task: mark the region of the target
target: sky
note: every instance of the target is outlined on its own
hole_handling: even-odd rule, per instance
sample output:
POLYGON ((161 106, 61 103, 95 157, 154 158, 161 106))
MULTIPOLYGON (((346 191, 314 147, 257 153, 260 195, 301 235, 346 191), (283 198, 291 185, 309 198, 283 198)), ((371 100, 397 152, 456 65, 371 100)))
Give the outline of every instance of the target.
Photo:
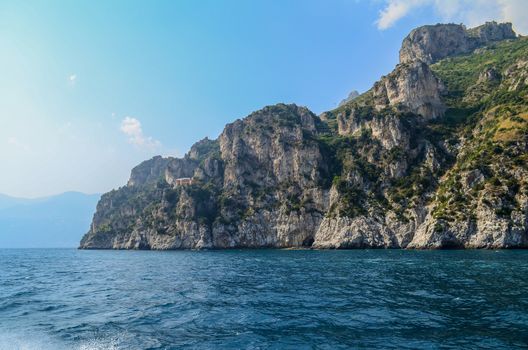
POLYGON ((420 25, 451 22, 475 26, 487 20, 511 21, 518 33, 528 34, 528 1, 522 0, 265 0, 98 1, 90 0, 64 1, 0 0, 0 193, 21 197, 39 197, 70 191, 102 193, 125 184, 132 167, 155 155, 183 156, 193 143, 205 137, 216 138, 225 125, 267 105, 283 102, 306 106, 317 114, 335 107, 351 90, 366 91, 383 75, 391 71, 397 63, 399 46, 410 30, 420 25))

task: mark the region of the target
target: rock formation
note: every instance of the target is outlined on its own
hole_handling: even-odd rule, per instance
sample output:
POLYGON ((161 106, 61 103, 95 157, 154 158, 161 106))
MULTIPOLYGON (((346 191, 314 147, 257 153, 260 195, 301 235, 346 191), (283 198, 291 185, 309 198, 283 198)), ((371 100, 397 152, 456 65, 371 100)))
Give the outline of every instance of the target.
POLYGON ((391 106, 399 107, 412 113, 422 116, 427 119, 433 119, 443 115, 445 108, 444 104, 441 99, 441 95, 444 89, 443 85, 435 76, 427 64, 420 61, 414 61, 412 62, 399 64, 394 71, 375 84, 373 88, 374 106, 378 110, 391 106))
POLYGON ((400 52, 400 62, 405 63, 420 60, 428 64, 434 63, 446 57, 469 53, 479 47, 485 46, 493 42, 508 39, 515 39, 516 35, 512 28, 511 23, 504 23, 488 22, 483 25, 468 30, 465 26, 454 24, 440 24, 423 26, 413 30, 404 40, 400 52))
POLYGON ((339 103, 338 107, 342 106, 343 105, 352 101, 360 95, 357 90, 354 90, 350 92, 348 96, 339 103))
POLYGON ((182 159, 155 157, 135 167, 127 185, 102 196, 90 229, 79 245, 85 249, 182 249, 258 247, 373 248, 528 248, 528 136, 528 39, 516 37, 510 25, 491 22, 472 29, 452 24, 421 27, 412 31, 403 42, 400 54, 401 63, 364 94, 345 101, 336 109, 317 116, 304 107, 281 104, 266 107, 228 125, 216 140, 198 141, 182 159), (193 183, 176 180, 191 177, 193 183))

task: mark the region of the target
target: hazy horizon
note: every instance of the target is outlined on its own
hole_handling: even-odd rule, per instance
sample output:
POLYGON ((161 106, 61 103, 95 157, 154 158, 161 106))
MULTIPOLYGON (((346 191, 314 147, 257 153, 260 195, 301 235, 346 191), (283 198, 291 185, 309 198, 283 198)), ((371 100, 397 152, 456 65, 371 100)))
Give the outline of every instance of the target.
POLYGON ((99 196, 103 194, 104 193, 99 192, 93 193, 87 193, 79 191, 72 190, 70 191, 66 191, 52 194, 43 196, 29 197, 18 197, 3 193, 0 193, 0 197, 7 197, 13 199, 30 200, 28 201, 36 200, 45 199, 73 193, 74 194, 78 194, 88 196, 99 196))
POLYGON ((101 194, 85 194, 78 192, 66 192, 58 195, 31 199, 7 197, 0 194, 0 248, 70 248, 77 247, 81 238, 89 229, 91 220, 95 211, 96 205, 100 198, 101 194))

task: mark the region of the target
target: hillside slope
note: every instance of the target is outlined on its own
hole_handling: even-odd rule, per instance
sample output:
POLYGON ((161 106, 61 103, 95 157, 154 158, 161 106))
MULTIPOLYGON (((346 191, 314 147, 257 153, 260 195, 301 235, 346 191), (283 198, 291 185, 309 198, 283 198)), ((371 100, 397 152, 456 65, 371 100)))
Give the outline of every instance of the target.
POLYGON ((303 107, 281 104, 267 107, 227 126, 217 140, 201 140, 181 159, 156 157, 134 168, 127 186, 103 195, 89 231, 81 241, 80 248, 150 249, 230 248, 235 247, 394 248, 507 248, 528 246, 528 103, 528 40, 514 35, 510 25, 491 22, 470 30, 460 25, 437 25, 418 28, 405 38, 400 53, 401 62, 392 72, 375 83, 371 90, 318 117, 303 107), (176 178, 192 177, 192 185, 177 185, 176 178))

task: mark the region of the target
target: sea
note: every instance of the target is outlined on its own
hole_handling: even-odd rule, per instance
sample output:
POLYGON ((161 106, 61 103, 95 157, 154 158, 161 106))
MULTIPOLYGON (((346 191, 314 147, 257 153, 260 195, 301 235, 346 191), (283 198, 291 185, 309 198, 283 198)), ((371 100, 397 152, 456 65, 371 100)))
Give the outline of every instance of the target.
POLYGON ((2 249, 0 253, 0 349, 337 349, 515 349, 528 347, 528 250, 457 250, 435 251, 387 250, 266 250, 170 251, 108 251, 65 249, 2 249))

